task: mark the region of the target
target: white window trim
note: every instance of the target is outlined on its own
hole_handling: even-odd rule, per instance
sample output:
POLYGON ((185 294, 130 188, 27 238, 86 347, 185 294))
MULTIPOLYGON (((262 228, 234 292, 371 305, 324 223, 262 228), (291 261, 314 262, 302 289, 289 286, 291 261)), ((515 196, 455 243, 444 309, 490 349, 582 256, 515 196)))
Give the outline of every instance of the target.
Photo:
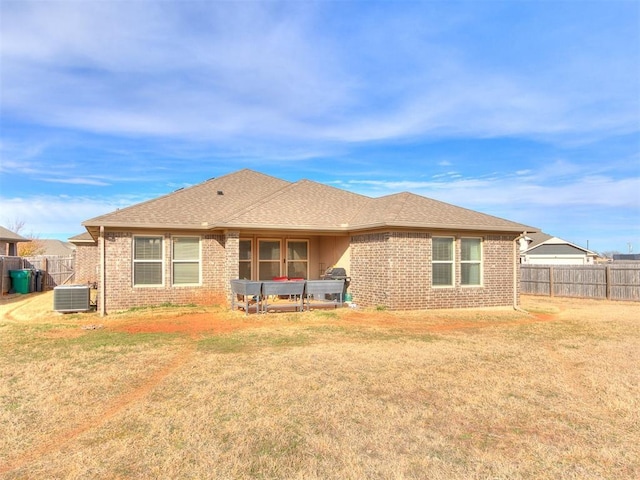
POLYGON ((132 235, 131 252, 132 265, 131 268, 131 283, 134 288, 153 288, 164 287, 165 283, 165 240, 163 235, 151 234, 132 235), (138 238, 161 238, 161 260, 140 260, 135 259, 135 239, 138 238), (161 275, 162 279, 160 284, 135 284, 135 263, 156 263, 159 261, 161 262, 161 275))
POLYGON ((171 277, 172 287, 180 288, 181 287, 185 287, 202 286, 202 237, 197 235, 173 235, 171 238, 170 252, 171 256, 171 277), (187 283, 175 284, 174 267, 175 263, 193 263, 195 260, 176 260, 174 257, 174 244, 173 240, 176 238, 198 238, 198 283, 187 283))
POLYGON ((432 241, 431 266, 432 264, 431 273, 431 288, 441 289, 444 288, 454 288, 456 283, 456 238, 452 236, 433 236, 432 241), (452 259, 445 261, 433 260, 433 240, 437 238, 438 239, 447 239, 451 240, 452 244, 452 259), (447 285, 435 285, 433 275, 433 264, 451 264, 451 277, 452 283, 447 285))
POLYGON ((460 270, 460 281, 461 287, 466 288, 476 288, 483 287, 484 283, 484 251, 483 253, 484 245, 484 241, 482 237, 462 237, 460 243, 460 248, 462 248, 462 240, 467 239, 474 239, 480 241, 480 261, 462 260, 462 253, 461 251, 460 260, 461 267, 460 270), (476 264, 479 263, 480 267, 480 283, 476 284, 463 284, 462 271, 462 264, 476 264))

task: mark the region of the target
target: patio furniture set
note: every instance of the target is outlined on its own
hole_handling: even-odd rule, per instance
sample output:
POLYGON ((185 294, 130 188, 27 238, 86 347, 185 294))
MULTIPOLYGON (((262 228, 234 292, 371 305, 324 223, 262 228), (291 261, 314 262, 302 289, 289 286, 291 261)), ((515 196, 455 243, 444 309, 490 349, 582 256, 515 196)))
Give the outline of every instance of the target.
POLYGON ((266 313, 272 311, 302 311, 314 308, 331 307, 336 308, 343 305, 343 299, 345 280, 303 280, 305 279, 258 281, 236 279, 231 281, 232 302, 232 310, 241 309, 247 314, 251 312, 258 313, 266 313))

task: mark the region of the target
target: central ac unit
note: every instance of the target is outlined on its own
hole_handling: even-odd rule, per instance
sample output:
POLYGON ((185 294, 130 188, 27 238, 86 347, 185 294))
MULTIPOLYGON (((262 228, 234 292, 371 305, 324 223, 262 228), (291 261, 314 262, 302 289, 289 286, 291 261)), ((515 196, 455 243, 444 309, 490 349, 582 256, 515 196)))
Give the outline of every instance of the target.
POLYGON ((54 288, 54 305, 53 310, 59 312, 82 312, 90 310, 90 289, 88 285, 69 285, 65 286, 58 286, 54 288))

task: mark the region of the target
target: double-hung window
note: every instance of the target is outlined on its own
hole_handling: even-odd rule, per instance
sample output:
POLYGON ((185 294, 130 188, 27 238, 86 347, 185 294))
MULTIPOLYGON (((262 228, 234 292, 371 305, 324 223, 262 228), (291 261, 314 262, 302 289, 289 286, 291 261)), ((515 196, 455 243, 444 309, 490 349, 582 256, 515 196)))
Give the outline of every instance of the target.
POLYGON ((163 285, 163 237, 159 236, 135 236, 133 239, 133 282, 134 286, 159 286, 163 285))
POLYGON ((466 286, 477 286, 481 285, 482 269, 482 243, 480 238, 461 238, 461 285, 466 286))
POLYGON ((173 285, 195 285, 200 284, 200 237, 177 236, 172 238, 172 267, 173 285))
POLYGON ((432 240, 432 286, 454 286, 454 239, 450 237, 434 237, 432 240))

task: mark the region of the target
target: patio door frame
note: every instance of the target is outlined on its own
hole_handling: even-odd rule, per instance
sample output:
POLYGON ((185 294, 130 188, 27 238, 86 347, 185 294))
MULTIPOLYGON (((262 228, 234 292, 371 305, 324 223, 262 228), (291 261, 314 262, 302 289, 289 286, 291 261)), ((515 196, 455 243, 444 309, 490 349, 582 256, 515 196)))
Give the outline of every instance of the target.
POLYGON ((271 280, 273 277, 282 276, 283 254, 282 243, 283 243, 281 238, 258 238, 257 241, 256 253, 257 259, 257 280, 271 280), (261 244, 264 242, 278 242, 278 259, 263 259, 260 257, 261 251, 261 244), (275 263, 278 265, 277 270, 277 275, 275 271, 267 278, 261 278, 262 268, 263 263, 273 264, 275 263))
POLYGON ((285 268, 285 272, 288 277, 289 267, 289 263, 300 262, 305 262, 306 264, 305 271, 303 275, 304 280, 309 278, 309 243, 310 243, 308 239, 286 239, 286 244, 284 253, 285 257, 285 263, 284 261, 285 268), (289 243, 302 243, 306 244, 306 258, 302 260, 303 259, 293 259, 289 258, 289 243))

